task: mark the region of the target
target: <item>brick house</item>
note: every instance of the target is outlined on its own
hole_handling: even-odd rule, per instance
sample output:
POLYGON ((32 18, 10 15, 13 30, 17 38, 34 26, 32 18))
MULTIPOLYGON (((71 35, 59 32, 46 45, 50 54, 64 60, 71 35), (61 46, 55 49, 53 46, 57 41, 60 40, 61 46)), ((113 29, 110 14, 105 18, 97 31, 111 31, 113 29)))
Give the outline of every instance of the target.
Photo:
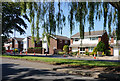
POLYGON ((89 32, 85 32, 84 35, 84 39, 82 39, 82 44, 81 46, 81 41, 79 32, 72 36, 70 42, 70 46, 69 46, 71 51, 74 52, 79 51, 80 54, 85 53, 83 52, 87 51, 91 53, 93 51, 94 47, 96 47, 99 42, 102 41, 105 45, 107 48, 108 49, 109 49, 108 45, 109 47, 109 38, 106 31, 100 30, 102 31, 91 31, 91 33, 89 36, 89 32))
POLYGON ((117 41, 117 38, 115 30, 114 30, 112 34, 111 38, 109 42, 111 51, 111 54, 114 56, 120 56, 119 52, 120 50, 120 40, 117 41))
POLYGON ((42 45, 44 49, 46 49, 45 53, 46 52, 50 54, 54 54, 58 52, 58 51, 62 51, 65 44, 66 45, 70 45, 70 39, 68 37, 56 35, 50 35, 50 45, 49 47, 47 41, 46 36, 43 40, 43 41, 42 45))
POLYGON ((23 50, 23 40, 22 42, 23 38, 19 38, 15 37, 13 38, 9 38, 8 41, 7 40, 4 44, 5 49, 8 50, 14 50, 12 49, 16 48, 20 51, 23 50))
POLYGON ((42 39, 40 37, 40 40, 37 44, 36 41, 36 37, 35 40, 35 44, 33 43, 32 42, 31 36, 29 36, 27 37, 22 40, 23 42, 23 51, 27 51, 28 48, 33 47, 33 48, 36 47, 42 47, 42 39))

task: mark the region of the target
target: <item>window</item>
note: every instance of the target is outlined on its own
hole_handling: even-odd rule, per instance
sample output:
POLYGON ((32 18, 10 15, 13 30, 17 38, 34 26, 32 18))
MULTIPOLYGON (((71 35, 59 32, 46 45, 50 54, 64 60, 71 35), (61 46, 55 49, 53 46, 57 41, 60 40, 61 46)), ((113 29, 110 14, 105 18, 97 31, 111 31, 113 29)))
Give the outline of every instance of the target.
POLYGON ((88 48, 89 52, 92 52, 94 48, 95 47, 90 47, 88 48))
POLYGON ((98 37, 90 37, 90 40, 98 40, 98 37))
POLYGON ((15 44, 17 44, 17 41, 15 41, 15 44))
POLYGON ((24 44, 26 44, 26 41, 24 41, 24 44))
POLYGON ((62 40, 60 40, 60 43, 62 43, 62 40))
POLYGON ((75 41, 79 41, 79 38, 75 38, 75 41))
POLYGON ((20 43, 23 44, 23 42, 20 43))
POLYGON ((67 42, 69 41, 65 40, 65 44, 69 43, 67 42))
POLYGON ((80 51, 85 51, 85 48, 80 48, 80 51))

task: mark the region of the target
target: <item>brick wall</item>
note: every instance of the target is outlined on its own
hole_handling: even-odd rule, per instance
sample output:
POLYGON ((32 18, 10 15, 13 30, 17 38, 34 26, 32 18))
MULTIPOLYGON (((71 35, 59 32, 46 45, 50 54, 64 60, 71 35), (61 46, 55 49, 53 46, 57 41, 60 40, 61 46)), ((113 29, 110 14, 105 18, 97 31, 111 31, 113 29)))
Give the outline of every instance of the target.
POLYGON ((52 48, 56 48, 57 50, 57 40, 56 40, 52 38, 50 38, 50 45, 49 50, 49 54, 54 54, 54 49, 52 48))
POLYGON ((28 39, 28 48, 33 47, 34 48, 35 47, 34 44, 31 39, 28 39))
POLYGON ((70 39, 70 44, 73 44, 73 38, 70 39))
POLYGON ((101 36, 98 37, 98 42, 102 41, 101 40, 101 36))
POLYGON ((111 43, 114 43, 114 39, 115 38, 111 37, 111 43))

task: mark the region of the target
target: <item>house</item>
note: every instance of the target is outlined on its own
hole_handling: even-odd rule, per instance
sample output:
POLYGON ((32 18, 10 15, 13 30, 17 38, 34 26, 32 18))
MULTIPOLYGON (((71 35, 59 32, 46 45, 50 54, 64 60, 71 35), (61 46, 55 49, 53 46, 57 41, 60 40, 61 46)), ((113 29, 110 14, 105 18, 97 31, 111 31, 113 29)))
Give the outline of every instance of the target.
POLYGON ((112 54, 114 55, 112 56, 120 56, 119 52, 120 50, 120 40, 117 41, 116 33, 114 32, 113 31, 111 38, 110 42, 109 42, 112 54), (113 34, 114 34, 114 35, 113 36, 113 34))
POLYGON ((56 35, 50 35, 50 46, 48 46, 48 44, 46 36, 45 37, 43 40, 43 41, 42 45, 45 50, 45 52, 49 53, 50 54, 54 54, 58 52, 58 51, 62 51, 65 44, 66 45, 70 45, 70 39, 68 37, 56 35))
POLYGON ((84 32, 84 39, 82 39, 81 41, 79 32, 74 35, 71 37, 70 46, 69 46, 71 51, 74 52, 79 51, 80 54, 82 54, 86 51, 90 52, 90 54, 93 50, 95 46, 96 48, 97 44, 101 41, 104 42, 105 46, 108 47, 109 50, 109 42, 108 44, 109 40, 109 39, 106 31, 101 30, 99 31, 91 31, 91 34, 88 33, 90 32, 84 32), (82 41, 82 45, 81 43, 82 41))
POLYGON ((31 36, 29 36, 27 37, 22 40, 23 42, 23 50, 24 52, 28 50, 26 49, 33 47, 33 48, 36 47, 42 47, 42 39, 40 37, 40 40, 37 44, 36 39, 36 37, 34 42, 35 42, 34 44, 32 41, 31 36))
POLYGON ((19 50, 19 51, 23 50, 23 41, 22 43, 23 38, 19 38, 15 37, 13 38, 9 38, 7 42, 4 43, 4 46, 6 50, 13 50, 15 48, 19 50))

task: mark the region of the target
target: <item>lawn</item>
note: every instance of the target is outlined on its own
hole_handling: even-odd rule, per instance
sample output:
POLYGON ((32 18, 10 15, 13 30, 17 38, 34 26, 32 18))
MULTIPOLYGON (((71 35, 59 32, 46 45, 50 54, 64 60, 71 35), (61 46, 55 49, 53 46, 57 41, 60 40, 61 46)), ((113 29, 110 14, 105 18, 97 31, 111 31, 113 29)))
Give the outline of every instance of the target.
POLYGON ((112 62, 98 61, 94 61, 80 60, 66 59, 54 58, 44 57, 40 57, 26 56, 14 56, 6 55, 2 55, 2 57, 5 57, 17 59, 23 59, 33 61, 38 61, 47 63, 52 64, 60 64, 73 65, 80 66, 78 65, 83 66, 81 65, 88 66, 120 66, 120 62, 112 62))

